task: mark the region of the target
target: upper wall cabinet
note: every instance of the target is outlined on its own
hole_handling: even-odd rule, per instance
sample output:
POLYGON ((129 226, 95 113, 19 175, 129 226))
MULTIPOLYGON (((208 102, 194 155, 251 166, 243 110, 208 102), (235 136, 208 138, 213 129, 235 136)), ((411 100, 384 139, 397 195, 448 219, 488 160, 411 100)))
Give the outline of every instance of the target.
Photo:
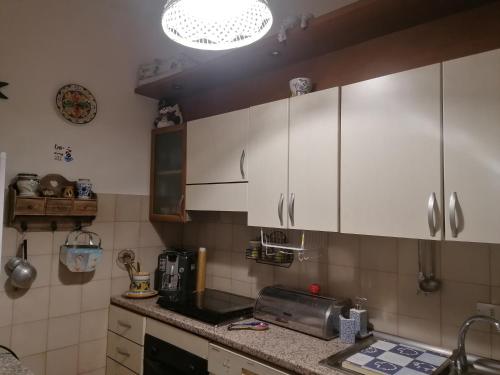
POLYGON ((253 107, 250 113, 249 150, 249 171, 250 175, 248 197, 248 225, 255 226, 286 228, 307 230, 338 231, 338 134, 339 128, 338 87, 310 94, 253 107))
POLYGON ((246 165, 247 142, 249 118, 249 108, 237 111, 223 114, 190 122, 187 125, 187 184, 242 182, 248 181, 248 175, 246 165))
POLYGON ((342 87, 341 154, 341 192, 340 206, 341 232, 386 236, 431 239, 442 238, 441 191, 441 109, 440 65, 433 65, 342 87))
POLYGON ((289 189, 288 204, 289 228, 306 230, 329 231, 333 232, 338 231, 338 176, 339 88, 335 88, 290 98, 289 139, 289 189))
POLYGON ((444 159, 446 226, 446 239, 451 240, 500 243, 500 49, 443 63, 443 111, 444 159))
POLYGON ((248 225, 279 228, 287 228, 287 207, 286 203, 288 192, 288 126, 289 100, 287 99, 252 107, 250 111, 249 146, 248 169, 250 177, 248 185, 248 225))

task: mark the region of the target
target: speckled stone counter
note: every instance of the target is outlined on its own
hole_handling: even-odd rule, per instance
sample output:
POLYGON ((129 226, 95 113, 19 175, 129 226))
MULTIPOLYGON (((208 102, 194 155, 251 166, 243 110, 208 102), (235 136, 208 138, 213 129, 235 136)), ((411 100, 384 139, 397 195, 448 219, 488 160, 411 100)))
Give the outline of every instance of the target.
POLYGON ((118 296, 110 298, 112 303, 145 316, 159 320, 203 337, 212 342, 220 344, 295 373, 303 374, 326 375, 341 374, 337 371, 319 364, 320 361, 348 347, 337 340, 326 341, 273 325, 266 331, 228 331, 226 326, 215 327, 186 317, 162 308, 156 304, 157 298, 142 300, 131 300, 118 296))
POLYGON ((24 367, 22 365, 13 355, 6 351, 0 348, 0 375, 35 375, 31 371, 24 367))

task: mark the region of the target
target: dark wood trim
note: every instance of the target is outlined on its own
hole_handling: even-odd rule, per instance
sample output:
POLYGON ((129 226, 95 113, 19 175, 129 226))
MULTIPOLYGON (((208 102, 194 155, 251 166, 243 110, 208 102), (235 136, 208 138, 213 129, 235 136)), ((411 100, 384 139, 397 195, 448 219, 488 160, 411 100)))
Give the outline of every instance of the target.
POLYGON ((182 98, 178 102, 181 106, 185 119, 189 121, 197 119, 289 97, 288 80, 301 75, 311 77, 315 83, 316 90, 345 85, 381 76, 490 50, 500 48, 500 0, 493 3, 380 37, 343 49, 271 71, 245 78, 182 98))
POLYGON ((178 125, 152 130, 151 135, 150 185, 149 217, 151 222, 175 222, 182 223, 186 221, 187 216, 185 211, 186 185, 186 158, 187 136, 187 129, 185 124, 178 125), (182 183, 181 191, 183 192, 184 198, 181 205, 181 212, 177 215, 167 215, 155 214, 153 213, 154 201, 154 194, 156 187, 155 178, 156 164, 155 166, 156 142, 157 136, 163 134, 173 132, 181 132, 182 136, 182 147, 183 159, 181 185, 182 183))
POLYGON ((135 92, 142 95, 158 99, 165 97, 176 100, 194 95, 203 90, 210 90, 243 79, 274 70, 367 41, 385 35, 484 5, 495 2, 495 0, 361 0, 312 20, 306 30, 298 28, 289 31, 286 43, 279 43, 275 35, 269 36, 247 47, 231 51, 178 74, 138 87, 135 92), (278 57, 271 54, 278 51, 278 57))

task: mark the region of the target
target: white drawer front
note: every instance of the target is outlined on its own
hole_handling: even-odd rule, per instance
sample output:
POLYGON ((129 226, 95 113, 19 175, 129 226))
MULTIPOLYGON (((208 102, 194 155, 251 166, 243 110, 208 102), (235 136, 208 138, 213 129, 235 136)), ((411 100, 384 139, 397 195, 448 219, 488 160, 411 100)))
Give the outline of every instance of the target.
POLYGON ((106 375, 136 375, 136 374, 127 368, 121 365, 115 361, 107 357, 106 362, 106 375))
POLYGON ((208 341, 202 338, 164 323, 148 318, 146 325, 146 333, 161 340, 171 344, 179 348, 189 352, 201 358, 206 359, 208 358, 208 341))
POLYGON ((107 355, 120 364, 139 374, 142 370, 143 354, 143 347, 112 332, 108 332, 107 355))
POLYGON ((119 335, 127 338, 141 345, 144 343, 145 321, 145 317, 131 312, 116 306, 110 305, 108 329, 113 332, 119 335))

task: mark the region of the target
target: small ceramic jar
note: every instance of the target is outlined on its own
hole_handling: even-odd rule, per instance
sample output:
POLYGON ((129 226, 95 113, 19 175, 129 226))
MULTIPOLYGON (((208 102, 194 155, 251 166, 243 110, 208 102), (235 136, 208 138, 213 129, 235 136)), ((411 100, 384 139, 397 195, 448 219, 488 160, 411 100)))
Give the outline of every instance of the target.
POLYGON ((299 77, 293 79, 289 81, 290 88, 292 95, 293 96, 297 96, 307 94, 311 92, 312 92, 312 80, 309 78, 303 77, 299 77))
POLYGON ((92 194, 92 185, 89 179, 80 179, 76 182, 77 192, 77 198, 82 199, 90 199, 92 194))
POLYGON ((32 197, 37 196, 40 184, 39 180, 38 175, 34 174, 21 173, 17 175, 16 187, 17 186, 19 192, 19 196, 26 197, 32 197))
POLYGON ((132 281, 130 285, 130 292, 137 293, 142 293, 150 291, 150 273, 148 272, 137 272, 132 275, 132 281))

